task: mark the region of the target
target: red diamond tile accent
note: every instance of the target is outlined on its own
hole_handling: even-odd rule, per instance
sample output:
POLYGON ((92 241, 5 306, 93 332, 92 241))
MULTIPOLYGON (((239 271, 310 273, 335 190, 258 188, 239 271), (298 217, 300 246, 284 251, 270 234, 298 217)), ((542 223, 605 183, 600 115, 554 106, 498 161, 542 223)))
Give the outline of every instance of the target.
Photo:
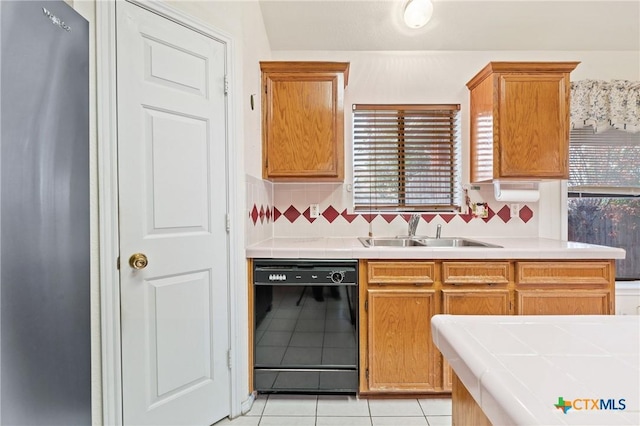
POLYGON ((398 215, 394 214, 381 214, 381 216, 387 223, 391 223, 398 215))
POLYGON ((447 223, 448 223, 457 215, 451 214, 440 214, 440 217, 447 223))
POLYGON ((259 215, 258 210, 256 205, 254 205, 252 210, 250 214, 250 216, 254 224, 254 226, 257 222, 259 215))
POLYGON ((369 223, 370 223, 379 215, 375 214, 370 214, 371 213, 367 214, 362 214, 362 217, 369 223))
POLYGON ((273 221, 275 222, 282 214, 275 206, 273 209, 273 221))
POLYGON ((437 216, 434 214, 422 214, 421 217, 428 223, 429 223, 437 216))
POLYGON ((266 215, 267 223, 269 223, 272 215, 271 208, 268 207, 266 210, 266 215))
POLYGON ((505 224, 506 223, 511 219, 509 206, 505 205, 498 211, 497 216, 501 218, 505 224))
POLYGON ((307 208, 303 213, 302 215, 311 223, 312 223, 318 218, 311 218, 310 215, 310 208, 307 208))
POLYGON ((465 223, 469 223, 473 218, 473 215, 471 214, 460 214, 458 215, 465 223))
POLYGON ((341 215, 344 219, 348 221, 348 223, 352 223, 358 216, 357 214, 349 214, 347 213, 347 209, 343 209, 345 210, 341 213, 341 215))
POLYGON ((299 218, 298 217, 302 214, 292 205, 282 214, 292 223, 299 218))
POLYGON ((410 214, 401 214, 400 216, 408 223, 412 215, 410 214))
POLYGON ((481 219, 487 223, 496 215, 494 211, 488 206, 487 207, 487 217, 481 219))
POLYGON ((523 222, 527 223, 533 216, 533 212, 529 207, 525 205, 519 212, 519 216, 523 222))
POLYGON ((263 206, 261 206, 260 209, 259 214, 260 222, 263 223, 264 223, 265 217, 265 211, 263 206))
POLYGON ((322 214, 323 217, 330 223, 332 223, 336 218, 340 216, 340 213, 334 208, 330 205, 322 214))

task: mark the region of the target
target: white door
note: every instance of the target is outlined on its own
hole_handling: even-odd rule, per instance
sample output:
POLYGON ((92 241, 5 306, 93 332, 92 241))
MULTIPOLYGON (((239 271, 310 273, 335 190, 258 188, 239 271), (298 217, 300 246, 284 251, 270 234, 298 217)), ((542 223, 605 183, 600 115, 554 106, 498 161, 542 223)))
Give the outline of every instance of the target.
POLYGON ((123 412, 124 425, 208 425, 228 415, 230 408, 230 376, 228 366, 229 333, 228 304, 226 137, 225 47, 223 43, 127 2, 117 2, 117 55, 118 161, 119 177, 123 412), (128 261, 137 252, 149 259, 146 268, 134 269, 128 261))

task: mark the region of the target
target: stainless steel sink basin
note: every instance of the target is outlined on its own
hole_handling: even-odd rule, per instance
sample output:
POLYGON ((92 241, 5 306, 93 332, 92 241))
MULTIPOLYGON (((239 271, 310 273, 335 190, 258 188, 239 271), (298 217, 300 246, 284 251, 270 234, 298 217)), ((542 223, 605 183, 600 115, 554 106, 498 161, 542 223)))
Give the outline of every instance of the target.
POLYGON ((500 248, 501 246, 496 245, 474 240, 462 238, 443 238, 439 239, 433 238, 425 239, 420 242, 425 246, 430 247, 487 247, 500 248))
POLYGON ((423 247, 426 245, 422 243, 422 240, 408 237, 407 238, 401 237, 360 237, 359 239, 365 247, 412 247, 419 246, 423 247))
POLYGON ((444 248, 451 247, 478 247, 501 248, 501 246, 470 239, 462 238, 435 238, 413 237, 359 237, 360 242, 366 247, 428 247, 435 248, 440 247, 444 248))

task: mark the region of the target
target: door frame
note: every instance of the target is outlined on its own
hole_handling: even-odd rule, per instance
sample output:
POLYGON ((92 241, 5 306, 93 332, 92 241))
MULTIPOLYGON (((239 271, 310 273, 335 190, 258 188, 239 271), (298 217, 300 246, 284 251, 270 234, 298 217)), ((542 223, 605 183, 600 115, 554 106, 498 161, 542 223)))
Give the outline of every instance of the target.
POLYGON ((238 349, 238 300, 237 287, 230 283, 246 282, 245 262, 242 242, 244 238, 243 221, 233 219, 242 217, 240 197, 244 197, 244 189, 231 193, 230 188, 243 188, 242 166, 236 142, 234 88, 234 42, 231 36, 187 14, 158 1, 122 0, 96 1, 96 80, 98 199, 100 303, 101 379, 102 423, 112 425, 123 425, 120 302, 120 283, 118 263, 119 251, 117 113, 116 82, 116 2, 127 1, 226 44, 225 57, 228 89, 226 126, 227 130, 226 146, 228 226, 228 302, 230 385, 230 416, 241 414, 243 402, 238 396, 242 351, 238 349))

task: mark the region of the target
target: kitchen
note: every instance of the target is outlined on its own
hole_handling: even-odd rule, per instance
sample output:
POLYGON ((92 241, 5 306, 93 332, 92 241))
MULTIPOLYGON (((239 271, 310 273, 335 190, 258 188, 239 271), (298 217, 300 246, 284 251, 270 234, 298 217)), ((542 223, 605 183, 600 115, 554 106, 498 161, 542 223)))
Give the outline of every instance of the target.
MULTIPOLYGON (((167 2, 170 6, 224 33, 233 41, 231 111, 234 118, 231 130, 236 151, 230 166, 236 182, 232 192, 237 208, 231 234, 234 242, 231 263, 234 274, 230 313, 233 331, 231 339, 233 374, 229 415, 235 417, 250 409, 249 316, 247 302, 249 295, 245 248, 272 237, 307 238, 378 235, 398 235, 406 233, 407 221, 402 217, 376 216, 371 223, 351 210, 351 200, 347 186, 351 184, 350 109, 354 103, 460 103, 463 165, 469 163, 469 92, 465 84, 490 61, 579 61, 580 65, 571 73, 571 80, 595 79, 636 81, 640 79, 640 51, 637 46, 638 20, 629 27, 614 24, 602 30, 615 19, 599 21, 593 17, 605 13, 591 10, 592 15, 581 15, 590 2, 565 2, 550 14, 574 13, 601 30, 583 29, 578 35, 552 33, 562 25, 544 19, 549 11, 523 16, 517 11, 538 2, 490 2, 479 8, 471 2, 445 1, 435 2, 433 28, 470 28, 463 40, 474 44, 455 44, 452 32, 424 39, 392 22, 378 10, 386 2, 379 2, 353 11, 363 23, 369 11, 374 23, 363 37, 375 41, 383 32, 400 31, 400 44, 382 44, 378 47, 362 47, 355 38, 333 30, 323 34, 315 33, 318 27, 335 28, 331 16, 346 14, 352 2, 312 3, 311 15, 328 20, 314 25, 305 21, 301 3, 286 2, 285 11, 268 8, 283 5, 276 2, 167 2), (349 81, 344 94, 345 183, 273 183, 262 179, 261 135, 262 131, 260 61, 341 61, 350 63, 349 81), (298 31, 312 32, 305 37, 286 37, 278 42, 265 23, 272 14, 290 18, 298 31), (321 217, 311 223, 303 214, 313 204, 318 204, 321 217), (486 30, 487 24, 476 16, 487 16, 502 18, 493 31, 486 30), (575 41, 598 31, 613 35, 607 45, 605 36, 590 37, 588 46, 575 41), (321 215, 330 207, 339 214, 331 222, 321 215), (291 206, 300 214, 291 220, 283 215, 291 206), (442 14, 445 9, 455 24, 447 24, 442 14), (538 17, 533 30, 527 26, 531 16, 538 17), (299 45, 293 43, 304 39, 317 44, 299 45), (470 16, 463 19, 465 9, 470 16)), ((118 338, 113 319, 117 298, 106 283, 117 283, 119 278, 115 265, 117 238, 109 237, 116 197, 109 198, 109 159, 112 137, 104 125, 106 96, 99 84, 109 72, 105 67, 109 11, 103 2, 76 1, 72 3, 91 23, 96 43, 93 94, 100 107, 92 113, 92 198, 93 202, 92 297, 92 385, 94 423, 120 424, 122 413, 118 363, 112 343, 118 338)), ((444 236, 545 238, 566 239, 566 194, 561 182, 540 183, 540 201, 519 203, 518 214, 496 214, 486 221, 478 218, 466 222, 460 218, 440 215, 418 224, 418 234, 433 236, 439 223, 444 236)), ((482 185, 479 189, 469 188, 469 195, 473 203, 487 202, 493 213, 499 213, 506 203, 494 202, 492 185, 482 185)), ((469 182, 467 166, 462 168, 462 182, 469 182)), ((383 13, 400 12, 395 4, 383 13)))

